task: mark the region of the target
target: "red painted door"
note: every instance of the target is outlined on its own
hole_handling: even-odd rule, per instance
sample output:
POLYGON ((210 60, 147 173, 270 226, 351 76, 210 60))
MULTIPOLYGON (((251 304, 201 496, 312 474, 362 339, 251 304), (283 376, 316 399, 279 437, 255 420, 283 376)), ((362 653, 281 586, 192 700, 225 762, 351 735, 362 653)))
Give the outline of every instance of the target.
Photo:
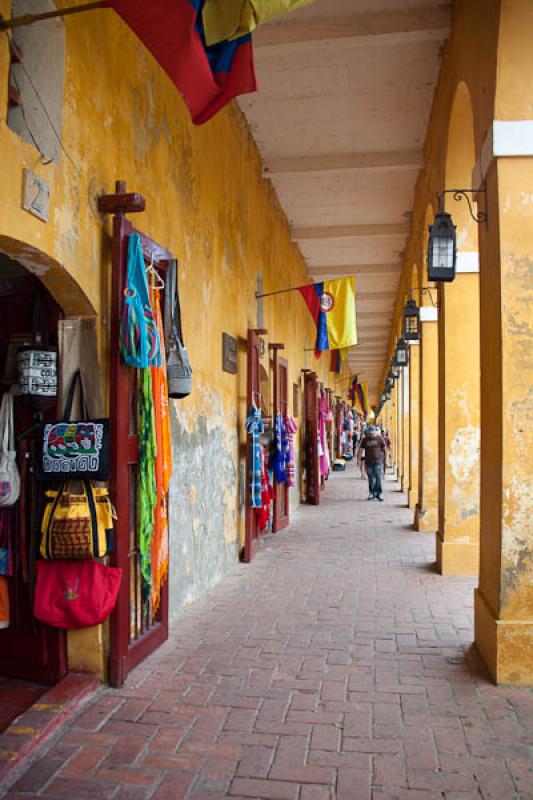
MULTIPOLYGON (((285 419, 288 415, 288 364, 287 360, 279 357, 279 346, 274 351, 274 418, 278 412, 285 419)), ((287 482, 280 485, 274 476, 274 489, 275 493, 274 502, 273 532, 277 532, 287 527, 289 523, 289 488, 287 482)))
MULTIPOLYGON (((259 409, 261 408, 260 373, 261 336, 268 332, 262 329, 258 330, 250 329, 248 333, 247 360, 247 412, 253 404, 259 409)), ((258 550, 260 534, 255 509, 250 507, 250 477, 252 452, 251 447, 251 436, 247 436, 246 449, 246 486, 245 499, 246 507, 244 561, 248 564, 253 558, 258 550)))
MULTIPOLYGON (((138 439, 137 434, 138 372, 126 365, 119 354, 118 343, 119 316, 127 272, 127 251, 129 234, 137 232, 121 211, 114 215, 113 234, 112 310, 110 356, 110 411, 112 438, 110 491, 117 513, 115 551, 110 562, 124 571, 117 605, 111 617, 110 631, 109 679, 112 686, 121 686, 130 671, 168 638, 168 580, 162 588, 160 608, 154 617, 150 603, 141 590, 140 557, 137 516, 138 439)), ((151 263, 160 274, 164 275, 171 254, 141 233, 141 245, 146 262, 151 263)))
MULTIPOLYGON (((42 504, 42 488, 35 479, 33 468, 37 429, 17 440, 18 461, 21 478, 20 500, 7 511, 11 517, 15 532, 17 556, 17 574, 7 579, 10 598, 10 626, 0 631, 0 674, 52 685, 65 675, 67 669, 66 632, 35 621, 32 611, 34 562, 38 552, 40 523, 42 504)), ((10 337, 31 331, 32 308, 36 295, 40 293, 43 311, 42 322, 46 325, 52 346, 57 344, 57 325, 62 312, 39 281, 14 262, 8 264, 9 276, 0 280, 0 365, 4 365, 10 337)), ((19 436, 34 425, 36 408, 28 397, 16 397, 14 402, 15 432, 19 436)), ((44 422, 59 418, 59 410, 55 404, 43 410, 44 422)), ((3 385, 0 395, 8 387, 3 385)))
POLYGON ((318 415, 317 394, 318 388, 317 377, 314 372, 306 372, 304 382, 305 441, 306 490, 306 502, 318 506, 320 502, 320 471, 317 434, 318 428, 318 415))

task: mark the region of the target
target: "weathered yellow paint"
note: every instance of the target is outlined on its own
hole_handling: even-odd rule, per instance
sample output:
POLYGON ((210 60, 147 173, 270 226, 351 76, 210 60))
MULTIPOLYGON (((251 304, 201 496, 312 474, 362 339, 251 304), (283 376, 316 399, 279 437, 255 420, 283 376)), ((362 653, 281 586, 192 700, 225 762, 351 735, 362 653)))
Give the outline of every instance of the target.
POLYGON ((415 509, 418 499, 419 473, 419 403, 420 399, 419 394, 420 372, 420 346, 418 344, 410 346, 409 379, 409 477, 408 504, 411 509, 415 509))
MULTIPOLYGON (((179 258, 183 327, 194 372, 194 392, 188 399, 171 404, 172 423, 193 449, 201 428, 203 446, 217 438, 228 465, 217 486, 222 514, 211 522, 221 543, 237 558, 244 536, 242 469, 245 452, 246 339, 248 327, 257 327, 257 272, 262 272, 265 292, 307 282, 304 260, 291 240, 289 226, 270 183, 262 177, 262 162, 236 103, 201 128, 194 127, 177 90, 135 36, 111 10, 104 10, 65 19, 66 47, 63 141, 76 166, 63 156, 60 164, 43 164, 35 148, 21 140, 0 120, 0 149, 2 160, 0 249, 33 268, 68 314, 97 314, 99 323, 101 368, 105 387, 107 378, 110 266, 110 221, 97 213, 97 195, 114 191, 116 179, 126 180, 129 191, 140 191, 146 199, 146 211, 134 218, 135 225, 179 258), (44 224, 21 209, 22 169, 27 167, 48 180, 51 190, 50 222, 44 224), (239 373, 236 377, 221 371, 221 337, 224 330, 239 339, 239 373)), ((264 323, 269 332, 265 341, 286 342, 285 356, 289 361, 288 394, 292 413, 292 388, 307 360, 331 388, 338 377, 330 374, 325 355, 318 365, 303 348, 312 346, 316 333, 310 316, 298 293, 264 300, 264 323)), ((69 667, 103 672, 107 642, 103 627, 69 633, 69 667)), ((193 518, 210 514, 200 483, 190 480, 184 467, 174 490, 188 518, 179 522, 193 529, 193 518)), ((0 37, 0 107, 7 108, 7 41, 0 37)), ((182 561, 184 575, 195 569, 188 554, 182 561)), ((10 17, 10 2, 0 0, 0 13, 10 17)), ((174 461, 185 461, 185 453, 176 453, 174 461)), ((345 368, 341 380, 348 383, 345 368)))
POLYGON ((425 321, 420 324, 422 332, 420 346, 420 371, 419 384, 420 390, 419 443, 419 474, 418 500, 415 511, 414 529, 422 532, 436 531, 438 520, 438 327, 436 321, 425 321))

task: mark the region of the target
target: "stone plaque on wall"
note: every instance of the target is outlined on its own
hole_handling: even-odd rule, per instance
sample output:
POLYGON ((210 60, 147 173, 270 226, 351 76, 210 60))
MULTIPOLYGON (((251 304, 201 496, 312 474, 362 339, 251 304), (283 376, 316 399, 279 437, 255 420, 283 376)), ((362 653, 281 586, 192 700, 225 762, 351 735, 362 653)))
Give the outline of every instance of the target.
POLYGON ((223 370, 232 374, 237 374, 238 370, 238 362, 237 358, 238 352, 238 343, 236 338, 224 332, 222 336, 223 366, 223 370))

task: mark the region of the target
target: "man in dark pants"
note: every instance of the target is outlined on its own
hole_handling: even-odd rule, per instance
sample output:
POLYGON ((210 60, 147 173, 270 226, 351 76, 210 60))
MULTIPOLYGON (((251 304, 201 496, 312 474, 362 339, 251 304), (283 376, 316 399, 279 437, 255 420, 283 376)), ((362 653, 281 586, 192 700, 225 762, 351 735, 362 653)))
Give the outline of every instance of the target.
POLYGON ((373 426, 369 426, 359 446, 364 450, 366 471, 369 483, 369 492, 368 501, 375 498, 382 501, 382 471, 385 458, 386 446, 384 440, 379 433, 378 429, 373 426))

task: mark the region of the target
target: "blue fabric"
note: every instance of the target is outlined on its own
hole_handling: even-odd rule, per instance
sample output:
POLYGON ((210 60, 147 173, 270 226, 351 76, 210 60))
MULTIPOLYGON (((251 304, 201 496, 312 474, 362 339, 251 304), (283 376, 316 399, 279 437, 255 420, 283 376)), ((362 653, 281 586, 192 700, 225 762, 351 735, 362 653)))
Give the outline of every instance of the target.
POLYGON ((369 492, 374 498, 383 493, 382 492, 382 485, 381 481, 382 475, 382 466, 381 462, 376 464, 366 464, 365 466, 369 484, 369 492))
POLYGON ((287 466, 290 460, 290 454, 289 439, 287 435, 286 427, 282 416, 279 412, 276 416, 274 428, 274 447, 271 453, 269 468, 272 470, 278 483, 282 484, 287 481, 287 466))
POLYGON ((127 282, 124 292, 124 303, 121 322, 119 347, 125 363, 132 367, 145 368, 152 366, 161 366, 161 344, 151 304, 139 234, 130 235, 128 245, 127 282))
MULTIPOLYGON (((318 351, 329 350, 329 340, 327 328, 327 323, 326 312, 320 310, 317 322, 317 337, 316 350, 318 351)), ((324 291, 324 282, 314 284, 314 288, 319 298, 320 299, 324 291)))
POLYGON ((254 405, 250 408, 246 422, 246 430, 250 438, 250 455, 249 480, 249 506, 252 508, 262 508, 261 487, 261 458, 260 435, 264 430, 264 425, 261 415, 261 411, 254 405))

